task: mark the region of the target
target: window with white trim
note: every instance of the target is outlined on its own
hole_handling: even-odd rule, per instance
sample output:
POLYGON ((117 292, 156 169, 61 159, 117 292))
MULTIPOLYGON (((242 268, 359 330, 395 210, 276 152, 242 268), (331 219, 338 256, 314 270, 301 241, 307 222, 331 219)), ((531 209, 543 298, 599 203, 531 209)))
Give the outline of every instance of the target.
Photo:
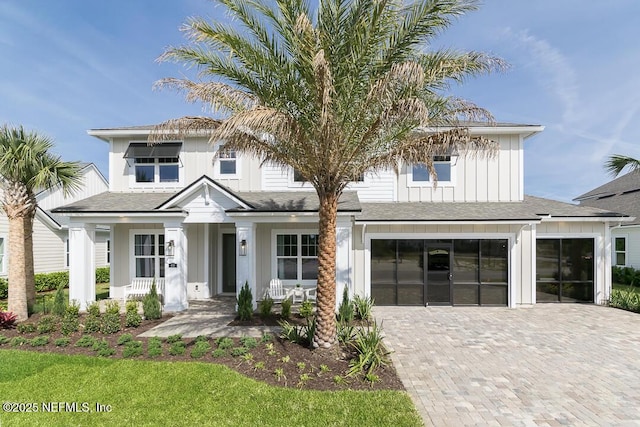
POLYGON ((614 251, 613 257, 615 266, 626 266, 627 250, 626 237, 614 237, 613 247, 614 251))
MULTIPOLYGON (((444 184, 449 183, 453 184, 454 170, 454 166, 455 162, 452 161, 452 156, 448 155, 442 156, 434 156, 433 163, 438 183, 444 184)), ((422 164, 418 164, 410 166, 411 172, 409 176, 409 184, 420 185, 433 183, 434 177, 430 173, 426 165, 422 164)))
POLYGON ((133 236, 134 271, 133 272, 135 278, 144 278, 165 277, 165 259, 164 234, 156 233, 136 233, 133 236))
POLYGON ((219 168, 218 172, 220 176, 231 175, 237 175, 237 154, 235 150, 227 149, 222 145, 219 149, 218 160, 219 168))
POLYGON ((65 267, 68 268, 69 268, 70 264, 70 243, 69 238, 66 238, 65 241, 65 267))
POLYGON ((0 237, 0 273, 4 273, 6 272, 6 268, 5 243, 5 239, 4 237, 0 237))
POLYGON ((277 277, 282 280, 302 281, 307 280, 317 280, 318 274, 318 234, 294 233, 276 234, 276 261, 277 277))
POLYGON ((168 185, 172 185, 180 182, 180 161, 179 157, 182 146, 182 142, 161 142, 154 145, 150 145, 145 142, 131 142, 128 147, 124 155, 132 173, 132 183, 143 185, 161 184, 168 185))

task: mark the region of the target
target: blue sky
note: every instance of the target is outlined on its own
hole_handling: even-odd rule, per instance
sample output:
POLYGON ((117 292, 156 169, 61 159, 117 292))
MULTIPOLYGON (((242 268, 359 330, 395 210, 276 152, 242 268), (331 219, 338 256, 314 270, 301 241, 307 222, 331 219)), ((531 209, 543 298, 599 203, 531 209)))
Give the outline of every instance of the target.
MULTIPOLYGON (((479 10, 463 17, 436 41, 436 45, 466 50, 481 50, 501 57, 512 65, 507 72, 470 80, 465 85, 452 88, 452 93, 471 100, 493 112, 498 121, 545 125, 547 130, 525 142, 525 193, 567 201, 609 180, 601 165, 609 154, 616 153, 640 157, 640 24, 640 2, 633 0, 600 1, 558 0, 515 1, 511 0, 486 0, 479 10)), ((185 41, 179 28, 188 16, 221 17, 220 10, 207 0, 119 0, 107 1, 67 0, 0 0, 0 123, 20 124, 48 135, 56 141, 56 151, 66 159, 94 162, 107 174, 107 144, 87 135, 87 129, 157 123, 170 118, 203 113, 199 106, 187 104, 177 93, 151 90, 153 83, 160 78, 190 73, 179 65, 154 61, 168 45, 180 45, 185 41)))

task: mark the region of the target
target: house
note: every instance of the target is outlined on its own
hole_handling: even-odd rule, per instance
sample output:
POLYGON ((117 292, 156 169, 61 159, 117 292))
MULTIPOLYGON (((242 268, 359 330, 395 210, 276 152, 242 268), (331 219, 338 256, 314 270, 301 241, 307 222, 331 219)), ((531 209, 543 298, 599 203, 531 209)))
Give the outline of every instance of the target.
POLYGON ((640 171, 632 171, 573 199, 582 206, 589 206, 623 213, 635 218, 631 221, 619 222, 611 222, 611 239, 612 261, 613 266, 640 268, 640 171))
MULTIPOLYGON (((339 202, 337 226, 337 294, 347 285, 350 292, 373 297, 378 305, 493 305, 514 307, 542 302, 604 302, 610 292, 610 224, 628 220, 626 215, 524 195, 524 141, 542 131, 543 126, 502 123, 495 126, 469 124, 472 135, 485 135, 500 144, 496 157, 443 155, 436 159, 438 186, 422 165, 404 165, 396 175, 395 171, 366 174, 349 185, 339 202)), ((314 190, 291 169, 276 167, 225 149, 222 143, 210 144, 205 136, 194 135, 181 140, 168 140, 149 147, 146 142, 153 125, 89 130, 90 134, 109 144, 109 191, 53 210, 68 217, 71 242, 71 296, 84 304, 92 299, 93 246, 97 224, 110 225, 113 254, 111 262, 111 297, 122 298, 124 287, 137 278, 163 278, 165 311, 186 310, 190 300, 205 299, 215 295, 235 295, 246 281, 255 298, 260 299, 272 278, 281 278, 285 285, 314 286, 317 275, 318 200, 314 190)))
MULTIPOLYGON (((68 234, 68 217, 52 213, 53 208, 77 201, 108 190, 108 183, 95 165, 91 163, 81 164, 80 175, 80 188, 72 194, 65 196, 60 186, 38 192, 36 196, 37 205, 33 228, 33 241, 34 269, 35 273, 59 272, 68 270, 70 260, 68 234)), ((8 241, 9 226, 7 217, 4 212, 0 209, 0 277, 6 277, 8 273, 8 258, 10 257, 8 241)), ((95 261, 95 266, 105 266, 109 264, 108 256, 108 241, 110 233, 108 228, 99 227, 96 240, 95 261)))

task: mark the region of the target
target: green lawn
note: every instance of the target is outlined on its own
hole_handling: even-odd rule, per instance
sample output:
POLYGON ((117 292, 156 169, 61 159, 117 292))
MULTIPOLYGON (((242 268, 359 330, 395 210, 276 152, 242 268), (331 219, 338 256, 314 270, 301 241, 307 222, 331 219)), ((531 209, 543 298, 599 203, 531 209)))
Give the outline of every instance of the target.
MULTIPOLYGON (((36 313, 40 313, 44 311, 45 304, 47 312, 51 311, 56 291, 50 291, 37 293, 36 298, 36 303, 33 312, 36 313)), ((100 283, 96 285, 96 300, 106 299, 109 298, 109 283, 100 283)), ((64 292, 65 296, 65 300, 69 301, 68 300, 69 289, 65 287, 64 292)), ((0 300, 0 303, 5 302, 8 300, 0 300)))
POLYGON ((422 422, 408 396, 404 392, 390 391, 362 392, 354 391, 324 392, 273 387, 247 378, 223 366, 197 362, 181 363, 123 360, 110 360, 93 357, 60 355, 14 350, 0 350, 0 385, 3 402, 35 403, 39 413, 8 413, 0 410, 0 426, 105 425, 160 425, 183 426, 202 425, 225 426, 312 426, 421 426, 422 422), (68 412, 42 413, 42 402, 77 402, 78 411, 86 401, 91 412, 85 413, 68 412), (96 404, 110 405, 110 412, 96 412, 96 404))

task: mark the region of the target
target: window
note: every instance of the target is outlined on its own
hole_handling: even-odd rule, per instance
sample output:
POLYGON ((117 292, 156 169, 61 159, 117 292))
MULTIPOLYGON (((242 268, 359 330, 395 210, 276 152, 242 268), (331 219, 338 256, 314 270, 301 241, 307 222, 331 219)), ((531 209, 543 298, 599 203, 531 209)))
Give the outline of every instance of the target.
POLYGON ((220 146, 218 159, 219 161, 219 175, 236 175, 237 171, 237 158, 236 151, 234 150, 225 149, 224 146, 220 146))
POLYGON ((107 239, 106 242, 106 264, 110 264, 110 239, 107 239))
POLYGON ((0 273, 4 273, 6 271, 5 258, 5 241, 4 237, 0 237, 0 273))
POLYGON ((164 256, 164 234, 153 234, 134 234, 134 261, 135 265, 134 273, 136 278, 144 278, 165 277, 164 270, 165 259, 164 256))
POLYGON ((65 267, 67 267, 67 269, 70 265, 70 243, 69 238, 66 238, 65 243, 65 267))
POLYGON ((182 145, 182 142, 162 142, 154 145, 150 145, 145 142, 131 142, 125 153, 124 157, 133 168, 135 183, 141 184, 162 183, 175 183, 179 182, 179 156, 182 145))
MULTIPOLYGON (((438 182, 452 182, 453 172, 453 165, 451 160, 451 156, 447 155, 448 156, 434 156, 433 160, 434 162, 434 167, 437 177, 438 182)), ((412 165, 411 172, 410 183, 420 184, 432 182, 433 178, 424 164, 412 165)))
POLYGON ((614 252, 613 257, 615 266, 626 266, 626 237, 614 237, 614 252))
POLYGON ((317 280, 318 274, 318 234, 276 234, 276 262, 277 278, 284 280, 293 280, 297 281, 308 280, 317 280))
POLYGON ((169 158, 159 158, 155 159, 151 158, 135 158, 135 179, 137 183, 151 183, 155 182, 166 183, 170 183, 179 182, 179 160, 176 156, 169 158))
POLYGON ((594 302, 594 250, 595 246, 593 238, 580 238, 554 239, 538 238, 536 242, 536 302, 594 302))

